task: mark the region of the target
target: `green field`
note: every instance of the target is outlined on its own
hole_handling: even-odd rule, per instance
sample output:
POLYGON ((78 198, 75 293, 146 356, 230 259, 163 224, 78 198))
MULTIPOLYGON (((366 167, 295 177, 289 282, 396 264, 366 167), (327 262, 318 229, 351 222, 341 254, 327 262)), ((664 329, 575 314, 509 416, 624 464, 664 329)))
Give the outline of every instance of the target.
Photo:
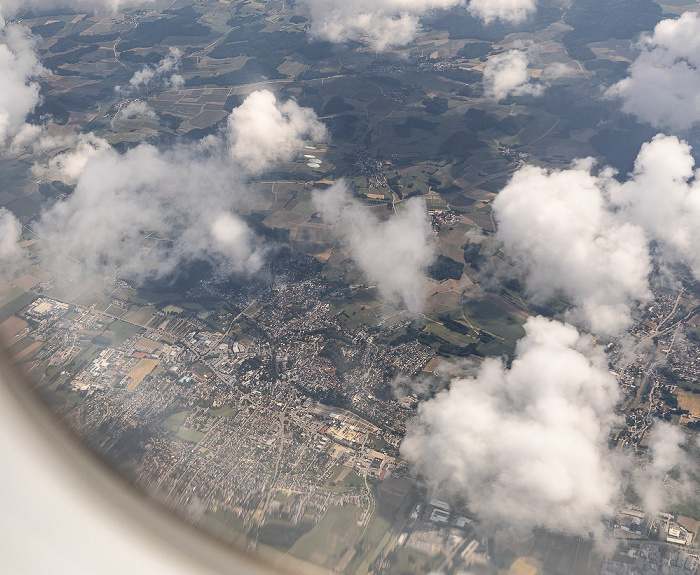
POLYGON ((258 532, 258 541, 263 544, 269 545, 278 549, 285 551, 292 547, 301 536, 308 532, 311 526, 303 523, 298 525, 287 521, 272 519, 265 522, 258 532))
POLYGON ((18 287, 12 287, 0 295, 0 307, 2 307, 14 300, 26 292, 23 289, 18 287))
POLYGON ((42 390, 42 398, 51 405, 69 412, 77 406, 84 404, 85 399, 76 393, 65 389, 60 390, 42 390))
POLYGON ((73 363, 74 367, 70 369, 71 373, 77 374, 90 364, 99 356, 99 354, 103 349, 103 347, 99 345, 90 345, 79 354, 71 363, 73 363))
POLYGON ((109 307, 111 300, 109 296, 101 292, 96 292, 89 291, 84 293, 75 300, 74 303, 86 307, 93 307, 100 311, 104 311, 109 307))
POLYGON ((183 424, 189 413, 188 411, 181 411, 171 414, 161 425, 172 432, 177 432, 183 424))
POLYGON ((176 436, 186 441, 194 443, 198 443, 204 437, 205 433, 192 429, 180 429, 176 434, 176 436))
POLYGON ((142 306, 144 307, 132 306, 129 310, 122 318, 137 324, 145 325, 153 316, 157 309, 153 306, 142 306))
POLYGON ((467 345, 476 341, 474 338, 453 331, 441 324, 434 321, 426 320, 425 323, 427 329, 440 336, 459 345, 467 345))
POLYGON ((670 512, 675 514, 682 515, 698 520, 700 520, 700 499, 688 499, 671 506, 670 512))
POLYGON ((237 412, 236 410, 229 406, 224 406, 214 409, 208 409, 209 414, 214 416, 227 418, 235 416, 237 412))
POLYGON ((364 486, 364 479, 350 470, 340 481, 339 478, 344 472, 348 471, 348 468, 342 465, 336 465, 333 469, 332 473, 328 480, 323 484, 323 489, 336 493, 348 492, 364 486))
POLYGON ((138 327, 120 320, 116 320, 107 327, 110 330, 116 333, 112 343, 112 347, 117 347, 138 333, 142 331, 142 329, 138 327))
POLYGON ((166 293, 150 292, 139 290, 137 290, 135 295, 132 299, 139 304, 169 303, 181 297, 181 294, 175 293, 166 293))
POLYGON ((388 572, 389 575, 401 575, 404 573, 429 573, 435 561, 429 557, 413 550, 407 549, 405 547, 393 552, 392 556, 393 560, 390 570, 388 572))
POLYGON ((365 483, 364 479, 355 473, 351 472, 343 479, 342 484, 350 488, 355 487, 364 487, 365 483))
POLYGON ((22 310, 36 300, 38 296, 30 292, 25 292, 20 288, 15 287, 0 296, 0 322, 4 321, 22 310))
POLYGON ((364 309, 366 310, 352 311, 349 312, 345 310, 336 317, 350 330, 354 331, 358 329, 362 326, 374 326, 377 322, 377 317, 371 309, 364 309))
POLYGON ((371 444, 372 449, 380 451, 386 448, 388 444, 384 439, 372 433, 368 434, 368 440, 371 444))
MULTIPOLYGON (((366 575, 377 557, 384 553, 399 532, 416 500, 415 492, 409 492, 403 500, 399 508, 392 507, 374 489, 376 508, 358 545, 361 552, 357 554, 347 568, 345 572, 354 575, 366 575)), ((427 571, 413 571, 409 573, 422 573, 427 571)))
POLYGON ((293 556, 316 563, 328 568, 332 568, 336 566, 347 550, 351 549, 359 539, 362 528, 356 524, 362 510, 358 507, 351 505, 343 506, 331 505, 322 519, 315 525, 313 529, 299 538, 289 551, 293 556))
POLYGON ((345 467, 337 464, 333 468, 331 474, 326 483, 324 486, 324 488, 328 487, 331 482, 335 482, 338 478, 342 472, 345 467))
POLYGON ((511 314, 488 301, 465 300, 463 307, 464 313, 471 323, 480 328, 499 337, 514 342, 524 336, 523 320, 511 314))
POLYGON ((245 545, 245 524, 242 518, 237 515, 222 510, 218 510, 212 513, 207 513, 203 516, 201 526, 207 531, 229 543, 236 545, 245 545))
POLYGON ((362 538, 363 554, 356 557, 356 561, 353 561, 350 566, 349 572, 355 575, 367 575, 372 564, 390 541, 393 535, 391 528, 391 522, 377 513, 374 513, 362 538))

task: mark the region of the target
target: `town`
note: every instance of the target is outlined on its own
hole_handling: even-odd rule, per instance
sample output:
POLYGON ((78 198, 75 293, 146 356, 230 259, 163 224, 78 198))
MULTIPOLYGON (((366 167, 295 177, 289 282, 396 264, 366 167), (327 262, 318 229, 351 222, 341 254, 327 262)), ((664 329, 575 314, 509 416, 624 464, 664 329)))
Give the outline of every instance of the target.
MULTIPOLYGON (((243 289, 231 294, 230 305, 192 313, 174 303, 153 308, 148 319, 124 312, 135 307, 119 296, 119 284, 103 310, 49 297, 50 283, 38 283, 25 293, 30 302, 0 325, 10 351, 49 402, 65 401, 60 411, 65 422, 96 451, 127 475, 133 484, 185 518, 237 545, 243 541, 263 557, 282 551, 314 563, 307 540, 334 516, 355 529, 354 545, 331 545, 320 563, 339 572, 371 557, 371 570, 387 573, 404 561, 422 561, 425 568, 486 570, 498 560, 467 506, 442 501, 423 489, 399 454, 400 442, 422 396, 400 387, 399 379, 418 377, 435 364, 436 350, 417 339, 395 336, 406 329, 408 320, 347 327, 339 301, 360 297, 363 286, 340 286, 312 276, 253 290, 243 289)), ((631 446, 643 453, 648 429, 655 417, 674 421, 690 432, 700 425, 696 386, 700 348, 693 330, 699 301, 684 289, 676 293, 657 291, 654 303, 630 332, 636 342, 632 355, 615 342, 608 344, 609 361, 624 393, 625 426, 616 430, 611 439, 620 449, 631 446)), ((627 501, 610 521, 611 536, 619 542, 618 551, 601 562, 601 574, 696 573, 700 560, 694 550, 700 523, 681 514, 651 514, 627 501)), ((593 552, 580 554, 579 561, 588 568, 593 552)))

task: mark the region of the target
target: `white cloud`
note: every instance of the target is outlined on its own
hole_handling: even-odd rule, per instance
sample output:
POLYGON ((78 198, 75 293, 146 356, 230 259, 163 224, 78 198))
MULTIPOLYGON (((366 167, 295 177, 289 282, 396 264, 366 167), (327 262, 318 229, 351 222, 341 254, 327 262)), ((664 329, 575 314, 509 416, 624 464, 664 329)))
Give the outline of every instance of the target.
POLYGON ((360 0, 356 2, 346 2, 338 0, 301 0, 310 9, 312 20, 310 34, 314 37, 337 42, 343 42, 350 39, 362 39, 372 46, 376 51, 406 44, 414 38, 419 28, 419 18, 430 10, 437 9, 445 9, 464 4, 464 0, 360 0))
POLYGON ((128 6, 134 6, 151 3, 155 0, 3 0, 0 4, 0 18, 5 17, 10 17, 20 9, 35 8, 44 10, 56 7, 60 8, 65 7, 91 12, 94 11, 105 13, 115 13, 121 8, 128 6))
POLYGON ((157 116, 155 111, 149 106, 147 102, 139 100, 135 100, 119 110, 111 122, 111 126, 113 127, 120 122, 135 118, 143 117, 156 118, 157 116))
POLYGON ((641 499, 645 510, 652 514, 666 509, 671 505, 688 496, 693 496, 696 489, 694 480, 690 479, 689 473, 698 474, 697 464, 690 459, 682 447, 686 440, 685 433, 678 427, 664 421, 658 420, 653 423, 649 437, 649 446, 650 460, 646 461, 644 465, 633 470, 632 477, 632 486, 641 499), (674 469, 678 474, 678 478, 672 478, 668 475, 674 469))
POLYGON ((669 265, 680 264, 689 266, 696 279, 700 279, 700 237, 697 232, 700 227, 700 184, 689 144, 675 137, 659 134, 650 142, 643 145, 637 157, 634 170, 628 179, 620 185, 613 181, 610 191, 611 199, 627 220, 644 228, 649 237, 657 243, 657 254, 661 263, 669 265))
POLYGON ((40 86, 35 80, 48 72, 42 66, 35 50, 36 39, 27 28, 21 25, 11 23, 6 26, 0 17, 0 145, 6 144, 19 133, 23 132, 27 115, 32 112, 40 100, 40 86))
POLYGON ((507 253, 528 270, 527 291, 539 304, 561 290, 570 297, 574 306, 571 319, 588 326, 597 333, 614 334, 631 325, 630 306, 635 300, 647 300, 650 296, 647 277, 651 269, 647 240, 642 229, 623 220, 613 213, 605 198, 604 189, 611 185, 611 173, 607 170, 596 176, 591 174, 592 160, 579 161, 572 169, 550 171, 532 165, 519 169, 494 201, 493 206, 498 226, 497 238, 502 242, 507 253))
POLYGON ((592 160, 579 160, 570 169, 549 171, 533 166, 526 166, 517 171, 492 204, 499 229, 497 235, 506 250, 527 272, 527 291, 534 300, 540 303, 558 292, 566 293, 573 305, 569 318, 601 334, 614 334, 631 324, 630 309, 634 302, 649 299, 648 277, 653 261, 663 273, 673 272, 673 267, 686 266, 700 280, 700 182, 689 144, 675 137, 660 134, 641 147, 632 172, 622 183, 615 179, 611 168, 603 169, 596 175, 592 174, 592 160), (649 245, 651 240, 655 245, 652 258, 649 245))
POLYGON ((181 63, 182 53, 178 48, 170 47, 169 54, 162 59, 154 68, 146 64, 143 68, 134 74, 126 87, 118 86, 115 88, 117 92, 129 94, 145 91, 179 89, 183 87, 185 82, 182 76, 175 73, 179 68, 181 63))
POLYGON ((550 78, 560 78, 579 74, 580 70, 572 65, 567 63, 560 62, 556 62, 543 69, 542 76, 550 78))
POLYGON ((77 181, 84 167, 90 158, 96 156, 110 148, 108 142, 92 133, 76 134, 62 138, 44 137, 37 142, 35 149, 58 147, 58 145, 71 146, 68 150, 58 153, 44 164, 38 163, 33 166, 33 171, 38 177, 57 179, 71 183, 77 181))
POLYGON ((242 104, 231 112, 228 119, 228 134, 231 156, 248 174, 261 173, 274 163, 291 159, 296 148, 302 147, 304 139, 316 141, 326 139, 326 128, 317 118, 313 110, 309 108, 302 108, 292 100, 281 103, 277 101, 273 93, 266 90, 252 92, 242 104))
POLYGON ((21 255, 21 250, 19 243, 22 231, 22 226, 13 213, 4 208, 0 208, 0 265, 5 265, 17 260, 21 255))
POLYGON ((263 251, 254 247, 255 238, 249 227, 240 219, 229 213, 223 213, 214 220, 211 229, 213 241, 219 251, 235 261, 246 261, 245 267, 250 271, 255 271, 261 267, 263 251))
POLYGON ((487 96, 500 100, 512 95, 517 96, 527 95, 540 96, 544 90, 544 86, 532 82, 527 70, 528 62, 527 53, 515 49, 489 58, 484 68, 483 77, 484 88, 487 96))
MULTIPOLYGON (((614 453, 607 448, 608 435, 617 418, 618 388, 601 348, 593 346, 571 326, 539 317, 528 319, 511 368, 494 359, 487 359, 476 372, 473 366, 451 381, 450 388, 419 407, 419 413, 402 446, 402 453, 438 492, 467 497, 469 505, 490 528, 526 531, 538 526, 585 536, 592 532, 600 542, 604 531, 601 519, 613 513, 626 476, 651 513, 692 494, 688 457, 681 447, 686 437, 678 428, 657 420, 651 429, 649 461, 633 460, 631 453, 614 453), (680 479, 668 475, 674 469, 680 473, 680 479)), ((693 232, 700 226, 700 196, 690 146, 674 137, 659 135, 641 148, 633 172, 621 183, 609 167, 593 175, 593 159, 575 161, 570 169, 548 171, 531 165, 520 168, 492 204, 498 224, 498 236, 510 256, 527 269, 527 288, 531 296, 541 300, 562 291, 574 305, 568 316, 598 333, 615 335, 631 323, 630 311, 635 301, 651 298, 647 280, 651 269, 650 240, 654 240, 656 265, 689 265, 700 278, 700 248, 693 232)))
POLYGON ((402 303, 412 313, 417 313, 421 310, 425 297, 423 279, 423 270, 431 261, 433 254, 428 238, 431 228, 427 216, 425 203, 422 198, 413 198, 400 205, 403 209, 386 221, 381 221, 365 206, 351 194, 344 182, 340 180, 327 190, 313 192, 313 201, 321 213, 324 221, 335 226, 335 231, 350 249, 350 255, 371 283, 375 281, 386 299, 402 303))
MULTIPOLYGON (((236 166, 227 166, 223 150, 213 151, 196 146, 184 146, 162 153, 150 145, 142 144, 122 155, 110 148, 90 158, 80 173, 75 190, 66 200, 56 203, 42 215, 38 233, 74 260, 81 261, 90 272, 140 281, 147 277, 166 277, 175 272, 182 262, 205 259, 231 270, 254 272, 260 267, 261 253, 246 225, 232 212, 247 190, 237 181, 236 166)), ((53 264, 60 267, 64 263, 60 259, 53 264)))
POLYGON ((700 120, 700 17, 694 12, 685 12, 680 18, 663 20, 657 24, 652 35, 644 38, 640 41, 641 52, 629 68, 629 76, 615 84, 607 90, 606 95, 623 100, 623 110, 658 128, 676 130, 687 130, 700 120))
MULTIPOLYGON (((350 3, 340 0, 300 0, 310 9, 312 20, 310 33, 313 37, 336 42, 359 39, 366 42, 376 51, 404 45, 413 40, 420 28, 419 19, 431 11, 448 9, 465 4, 465 0, 358 0, 350 3)), ((535 0, 470 0, 469 9, 472 14, 488 22, 496 18, 508 21, 520 21, 535 10, 535 0)))
POLYGON ((613 511, 620 488, 619 463, 607 446, 608 435, 617 418, 614 408, 619 398, 617 382, 609 372, 604 354, 572 326, 535 316, 525 323, 526 336, 517 343, 516 356, 509 369, 496 359, 486 359, 476 375, 453 379, 450 388, 419 407, 419 414, 410 426, 400 452, 435 488, 459 498, 466 496, 469 506, 488 527, 527 530, 539 526, 586 536, 604 531, 600 519, 613 511))
POLYGON ((17 133, 13 137, 8 150, 12 153, 18 153, 28 146, 36 146, 37 141, 45 132, 45 126, 24 123, 17 133))
MULTIPOLYGON (((35 149, 42 150, 71 146, 47 161, 34 167, 36 175, 78 182, 75 190, 68 198, 55 204, 42 216, 38 232, 58 249, 58 268, 66 262, 61 253, 95 273, 139 281, 149 277, 166 277, 176 272, 182 262, 204 259, 229 271, 254 272, 260 268, 267 249, 235 212, 248 203, 250 192, 243 183, 243 177, 289 157, 304 135, 324 136, 325 128, 310 109, 301 108, 293 101, 278 103, 271 92, 256 92, 247 98, 229 119, 229 133, 223 136, 211 136, 197 142, 161 152, 152 145, 142 144, 124 154, 119 154, 103 139, 91 133, 72 136, 45 136, 36 142, 35 149)), ((150 113, 148 108, 138 103, 128 107, 140 113, 150 113)))
POLYGON ((536 11, 536 0, 470 0, 469 7, 470 13, 488 23, 495 19, 513 22, 520 22, 536 11))

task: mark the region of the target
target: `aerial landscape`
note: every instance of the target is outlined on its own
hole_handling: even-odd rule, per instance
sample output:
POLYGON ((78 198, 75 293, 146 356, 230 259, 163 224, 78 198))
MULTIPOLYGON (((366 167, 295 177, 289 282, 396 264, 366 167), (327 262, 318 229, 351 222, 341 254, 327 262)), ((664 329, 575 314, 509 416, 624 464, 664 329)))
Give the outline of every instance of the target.
POLYGON ((337 0, 0 0, 0 335, 6 355, 26 373, 28 384, 79 442, 127 482, 187 525, 283 574, 687 575, 700 572, 700 189, 696 165, 700 149, 700 4, 689 0, 390 0, 350 3, 337 0))

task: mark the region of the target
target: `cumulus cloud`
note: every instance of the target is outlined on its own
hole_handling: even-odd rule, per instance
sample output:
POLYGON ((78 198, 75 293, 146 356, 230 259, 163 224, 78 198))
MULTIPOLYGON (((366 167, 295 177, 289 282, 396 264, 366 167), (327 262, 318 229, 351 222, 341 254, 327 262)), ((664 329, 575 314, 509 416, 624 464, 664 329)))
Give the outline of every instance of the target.
POLYGON ((4 266, 17 260, 21 254, 21 250, 19 243, 22 231, 22 226, 13 213, 4 208, 0 208, 0 266, 4 266))
POLYGON ((543 71, 542 76, 552 78, 559 78, 574 75, 580 73, 579 69, 567 63, 560 62, 556 62, 546 67, 543 71))
POLYGON ((108 142, 92 133, 85 134, 74 134, 58 138, 47 136, 40 139, 35 146, 35 149, 48 149, 60 146, 68 146, 67 150, 57 154, 44 163, 36 163, 33 167, 33 171, 37 176, 45 178, 59 179, 65 182, 73 183, 77 180, 88 160, 110 148, 108 142))
POLYGON ((502 242, 507 253, 528 269, 527 292, 539 303, 561 291, 570 297, 574 306, 572 319, 585 324, 598 333, 615 334, 631 324, 630 305, 636 300, 649 299, 648 276, 651 269, 647 239, 642 229, 622 220, 613 212, 604 195, 604 189, 612 183, 611 171, 604 171, 598 176, 591 174, 592 160, 577 162, 571 169, 548 171, 540 167, 526 166, 517 171, 495 200, 493 206, 498 226, 497 238, 502 242))
POLYGON ((549 171, 533 166, 526 166, 517 171, 493 203, 498 229, 497 236, 508 253, 527 270, 527 292, 539 303, 558 292, 566 293, 573 305, 570 319, 588 327, 597 333, 612 335, 627 327, 631 323, 630 308, 634 302, 649 299, 648 277, 652 261, 664 272, 681 265, 688 268, 696 279, 700 279, 700 187, 690 145, 676 137, 660 134, 641 147, 632 172, 622 183, 615 179, 612 169, 603 169, 597 174, 592 173, 592 160, 577 161, 570 169, 549 171), (650 244, 653 240, 655 248, 650 256, 650 244))
POLYGON ((411 377, 405 374, 399 374, 391 380, 390 384, 393 395, 398 399, 401 399, 411 395, 418 397, 429 397, 434 393, 440 383, 439 378, 428 375, 421 375, 417 377, 411 377))
POLYGON ((520 22, 536 11, 536 0, 471 0, 469 4, 469 10, 471 14, 483 20, 488 23, 496 19, 513 22, 520 22))
POLYGON ((248 97, 229 120, 229 133, 163 151, 144 143, 120 155, 103 139, 91 134, 63 137, 45 137, 36 144, 47 149, 61 145, 71 147, 34 168, 37 175, 77 182, 74 192, 42 215, 37 232, 58 249, 57 266, 63 265, 62 254, 81 263, 91 272, 140 282, 147 278, 170 277, 182 262, 206 259, 225 270, 252 273, 259 269, 267 249, 235 211, 247 205, 250 194, 243 181, 253 171, 288 157, 305 132, 322 135, 326 130, 311 110, 299 107, 295 102, 278 103, 271 92, 257 92, 248 97), (235 148, 245 143, 246 150, 235 148))
POLYGON ((26 117, 36 107, 40 100, 40 88, 36 79, 48 73, 41 65, 35 49, 36 39, 26 27, 16 24, 5 24, 0 16, 0 145, 5 145, 16 136, 26 130, 26 117))
POLYGON ((255 238, 249 227, 239 218, 229 213, 223 213, 215 219, 211 228, 212 239, 218 251, 237 262, 246 261, 245 266, 249 272, 261 268, 263 251, 254 247, 255 238))
MULTIPOLYGON (((592 345, 572 326, 539 317, 528 319, 510 369, 496 359, 486 359, 476 373, 473 365, 452 380, 450 387, 422 405, 402 447, 402 452, 438 491, 468 496, 470 506, 490 527, 528 530, 536 526, 583 535, 604 533, 600 520, 612 513, 627 477, 648 511, 655 512, 694 493, 690 476, 698 471, 685 450, 686 435, 677 427, 655 420, 649 436, 649 458, 634 460, 631 453, 612 453, 607 447, 608 434, 617 421, 618 388, 601 348, 592 345)), ((575 305, 570 316, 598 333, 616 334, 629 324, 633 302, 650 298, 648 279, 652 259, 657 266, 685 264, 700 278, 700 262, 693 232, 700 226, 697 175, 689 145, 677 138, 659 134, 639 151, 634 170, 622 182, 614 178, 614 171, 607 167, 594 174, 592 159, 576 161, 570 169, 549 171, 529 165, 519 169, 494 202, 499 239, 512 257, 528 270, 527 285, 532 296, 546 297, 564 291, 575 305)))
POLYGON ((623 110, 658 128, 676 130, 687 130, 700 120, 700 18, 697 13, 685 12, 680 18, 663 20, 657 24, 652 35, 643 38, 640 43, 641 52, 629 69, 629 76, 615 84, 606 91, 606 96, 622 99, 623 110))
POLYGON ((318 141, 326 138, 326 128, 317 118, 315 112, 309 108, 302 108, 294 101, 278 102, 272 92, 265 90, 252 92, 238 108, 234 109, 229 116, 227 133, 230 145, 230 155, 248 174, 262 173, 274 163, 291 159, 296 149, 301 147, 305 139, 318 141))
POLYGON ((111 126, 113 127, 120 122, 135 118, 142 117, 156 118, 157 116, 155 111, 144 101, 136 100, 131 102, 126 106, 122 107, 117 113, 111 122, 111 126))
MULTIPOLYGON (((84 0, 48 1, 42 0, 17 2, 4 0, 0 6, 0 145, 9 147, 11 151, 16 151, 36 141, 43 133, 42 126, 28 125, 25 120, 41 101, 40 88, 37 80, 50 73, 42 65, 36 50, 37 39, 26 26, 14 23, 6 23, 3 16, 10 16, 21 8, 75 7, 85 9, 115 11, 123 3, 118 0, 84 0)), ((181 77, 174 75, 169 79, 170 85, 183 83, 181 77)), ((141 0, 129 3, 135 5, 141 0)), ((175 57, 171 54, 169 62, 175 57)), ((172 64, 166 62, 166 67, 172 64)))
POLYGON ((541 84, 533 83, 527 71, 528 63, 527 53, 515 49, 489 58, 484 68, 483 81, 486 95, 500 101, 509 96, 521 96, 525 95, 538 96, 545 90, 541 84))
POLYGON ((182 52, 177 48, 169 47, 169 54, 162 59, 155 67, 150 66, 146 64, 143 68, 134 74, 126 87, 116 86, 115 91, 122 93, 136 93, 145 91, 179 89, 183 87, 185 82, 182 76, 176 73, 181 63, 182 52))
POLYGON ((233 211, 244 192, 243 186, 236 182, 235 169, 225 166, 223 152, 217 155, 190 145, 163 152, 148 144, 142 144, 122 155, 110 148, 89 159, 80 173, 75 190, 68 198, 55 204, 43 214, 37 230, 63 253, 80 262, 91 272, 128 279, 138 282, 149 277, 168 277, 183 262, 197 259, 222 260, 230 269, 248 272, 256 271, 260 264, 260 254, 251 239, 251 233, 233 211), (235 228, 235 233, 226 232, 230 228, 235 228))
POLYGON ((682 448, 687 436, 677 427, 664 421, 655 421, 651 430, 649 438, 649 445, 650 459, 644 466, 634 471, 633 486, 637 494, 641 497, 644 507, 648 512, 653 513, 660 511, 667 507, 669 503, 676 501, 686 495, 690 486, 686 472, 695 466, 682 448), (674 469, 679 471, 679 479, 670 480, 668 474, 674 469))
MULTIPOLYGON (((50 73, 41 64, 36 48, 37 39, 26 26, 14 23, 6 23, 3 16, 11 16, 20 8, 30 8, 73 7, 94 10, 116 10, 122 3, 118 0, 83 0, 49 1, 41 0, 16 2, 4 0, 0 6, 0 145, 9 147, 12 151, 16 151, 27 145, 31 144, 42 135, 42 126, 27 125, 26 118, 41 101, 38 79, 50 73)), ((181 82, 182 78, 173 76, 172 82, 181 82)))
POLYGON ((466 496, 469 506, 488 527, 527 530, 538 526, 585 536, 602 532, 601 518, 612 514, 620 488, 619 462, 607 446, 609 432, 617 420, 614 409, 619 397, 617 382, 609 372, 604 354, 572 326, 540 317, 532 317, 525 323, 526 336, 517 343, 516 356, 509 369, 499 359, 486 359, 475 375, 453 379, 450 388, 422 405, 401 446, 401 453, 435 488, 458 497, 466 496))
POLYGON ((628 221, 644 228, 649 237, 657 244, 656 252, 661 265, 683 264, 689 267, 696 279, 700 279, 700 238, 697 232, 700 227, 700 184, 689 144, 675 137, 659 134, 643 145, 636 159, 634 170, 628 179, 622 184, 613 183, 610 190, 611 199, 617 208, 628 221))
POLYGON ((327 190, 313 192, 313 202, 321 213, 324 221, 334 226, 341 239, 350 249, 350 255, 368 279, 377 284, 386 299, 402 303, 412 313, 418 313, 421 309, 425 298, 423 281, 424 269, 431 261, 434 254, 428 239, 431 229, 423 198, 413 198, 400 205, 403 209, 386 221, 381 221, 358 200, 354 198, 344 182, 340 181, 327 190))
MULTIPOLYGON (((310 34, 314 37, 336 42, 359 39, 365 41, 375 50, 383 50, 393 47, 404 45, 413 40, 420 28, 419 19, 433 10, 444 10, 465 4, 465 0, 361 0, 353 2, 346 2, 339 0, 301 0, 310 10, 312 19, 310 34)), ((497 18, 512 22, 521 20, 535 10, 535 0, 471 0, 469 7, 471 13, 487 22, 497 18)))
POLYGON ((63 8, 67 7, 88 12, 116 13, 121 8, 125 6, 132 6, 151 3, 155 0, 3 0, 0 4, 0 17, 10 17, 15 14, 18 10, 32 8, 43 10, 47 10, 53 8, 63 8))
POLYGON ((314 37, 336 42, 342 42, 352 39, 362 39, 377 50, 384 50, 388 48, 403 45, 411 41, 419 31, 419 17, 434 9, 445 9, 464 4, 464 0, 361 0, 357 2, 345 2, 338 0, 301 0, 308 7, 312 17, 310 33, 314 37))

